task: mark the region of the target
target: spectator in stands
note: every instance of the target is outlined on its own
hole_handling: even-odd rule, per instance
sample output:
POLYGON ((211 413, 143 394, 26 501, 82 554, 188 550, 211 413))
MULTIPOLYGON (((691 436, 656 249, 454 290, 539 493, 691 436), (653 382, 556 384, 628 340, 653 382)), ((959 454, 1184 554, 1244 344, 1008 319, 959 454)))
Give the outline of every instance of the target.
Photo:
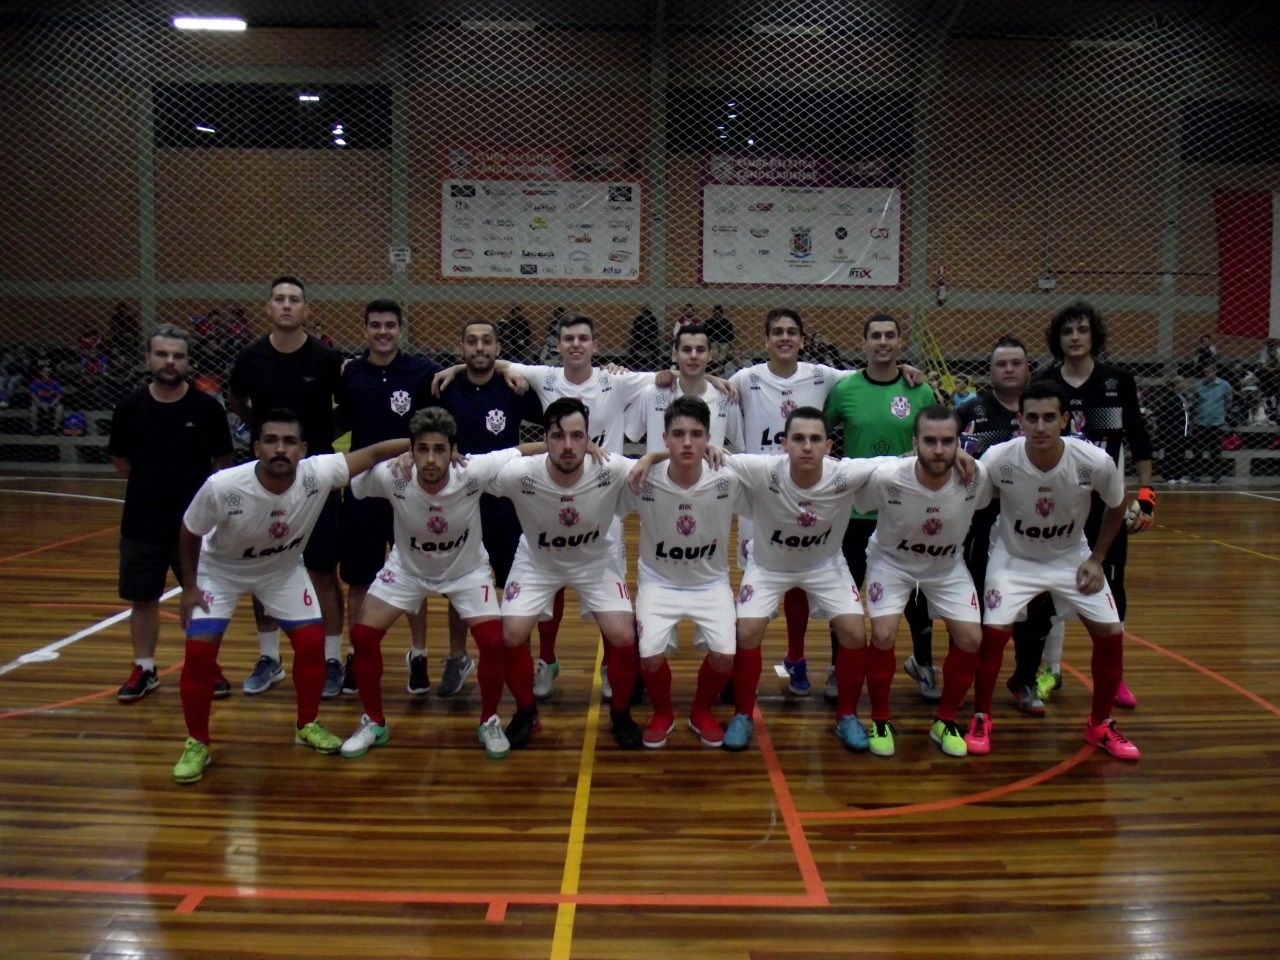
POLYGON ((732 349, 730 355, 725 361, 720 375, 725 379, 729 379, 737 372, 745 368, 750 365, 749 361, 745 358, 743 347, 736 345, 732 349))
POLYGON ((971 387, 968 377, 964 375, 956 375, 954 379, 953 405, 957 408, 963 403, 976 397, 977 393, 971 387))
POLYGON ((30 425, 32 434, 47 434, 56 432, 61 422, 63 414, 63 388, 53 372, 52 366, 46 361, 41 361, 38 375, 29 382, 28 389, 30 400, 30 425))
POLYGON ((1187 371, 1176 367, 1166 383, 1153 388, 1148 405, 1154 424, 1153 436, 1156 448, 1161 451, 1161 473, 1166 482, 1173 484, 1186 483, 1186 457, 1191 425, 1191 412, 1194 407, 1194 395, 1188 382, 1187 371))
POLYGON ((632 322, 628 344, 628 365, 634 370, 654 370, 670 367, 670 354, 662 340, 661 323, 646 304, 632 322))
POLYGON ((204 315, 191 316, 190 324, 191 330, 190 359, 191 367, 197 372, 215 376, 224 381, 227 375, 228 366, 220 364, 220 353, 216 330, 212 322, 204 315))
POLYGON ((24 384, 26 379, 16 354, 7 350, 0 359, 0 409, 9 408, 20 394, 25 393, 24 384))
POLYGON ((558 341, 559 335, 559 319, 565 312, 565 308, 557 306, 552 310, 544 340, 538 356, 538 363, 545 365, 557 365, 559 361, 558 341))
POLYGON ((505 319, 498 324, 499 341, 503 349, 503 357, 513 362, 528 363, 533 359, 531 355, 533 333, 531 324, 522 312, 519 304, 511 306, 505 319))
POLYGON ((927 373, 927 381, 934 394, 936 403, 945 406, 950 406, 950 399, 943 387, 941 381, 941 374, 935 370, 929 370, 927 373))
POLYGON ((700 323, 692 303, 686 303, 683 308, 682 314, 677 319, 672 329, 672 344, 674 344, 675 338, 679 330, 684 326, 700 323))
POLYGON ((735 339, 735 331, 732 321, 724 314, 722 305, 716 303, 713 307, 710 317, 705 321, 713 364, 721 364, 728 356, 735 339))
POLYGON ((1259 379, 1253 370, 1247 370, 1240 380, 1240 391, 1243 408, 1243 420, 1245 424, 1252 426, 1269 426, 1273 425, 1265 398, 1261 392, 1259 379))
POLYGON ((140 347, 141 326, 137 311, 128 303, 120 302, 116 305, 110 321, 108 335, 108 349, 115 359, 123 366, 137 353, 140 347))
POLYGON ((1203 370, 1207 364, 1218 364, 1218 350, 1212 342, 1211 335, 1205 334, 1199 338, 1193 363, 1196 370, 1203 370))
POLYGON ((1192 475, 1200 468, 1205 467, 1209 481, 1217 483, 1223 476, 1222 443, 1227 423, 1227 411, 1233 392, 1227 381, 1219 377, 1216 363, 1208 363, 1202 368, 1201 377, 1195 384, 1195 403, 1192 415, 1190 442, 1193 454, 1192 475), (1201 462, 1203 457, 1207 464, 1201 462))

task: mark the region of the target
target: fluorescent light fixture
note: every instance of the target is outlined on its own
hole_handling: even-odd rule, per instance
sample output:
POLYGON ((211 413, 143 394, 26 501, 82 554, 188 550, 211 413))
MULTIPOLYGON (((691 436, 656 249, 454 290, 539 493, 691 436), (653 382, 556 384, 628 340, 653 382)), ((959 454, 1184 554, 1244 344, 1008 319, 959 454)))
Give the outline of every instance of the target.
POLYGON ((302 93, 297 96, 298 102, 320 102, 320 96, 316 94, 302 93))
POLYGON ((335 135, 342 135, 344 132, 343 124, 339 123, 334 126, 331 132, 335 135))
POLYGON ((210 126, 198 124, 196 124, 194 129, 200 132, 212 134, 216 133, 216 129, 210 126))
POLYGON ((344 147, 348 144, 345 139, 338 137, 340 138, 335 138, 333 142, 335 146, 344 147))
POLYGON ((173 26, 179 29, 190 30, 225 31, 244 31, 247 25, 244 19, 224 17, 189 17, 175 16, 171 21, 173 26))

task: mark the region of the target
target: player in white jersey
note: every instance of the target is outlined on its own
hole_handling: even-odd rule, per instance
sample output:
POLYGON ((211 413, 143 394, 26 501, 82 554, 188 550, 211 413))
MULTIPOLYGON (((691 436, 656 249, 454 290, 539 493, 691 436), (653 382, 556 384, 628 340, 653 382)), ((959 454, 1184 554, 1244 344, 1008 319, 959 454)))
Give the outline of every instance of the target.
MULTIPOLYGON (((724 738, 711 707, 731 675, 736 644, 734 598, 728 575, 729 536, 734 512, 740 508, 741 482, 729 471, 712 472, 703 465, 712 421, 711 411, 701 398, 679 395, 664 409, 664 457, 671 458, 648 471, 646 480, 626 496, 626 506, 640 515, 640 544, 636 626, 642 673, 655 711, 643 730, 644 746, 661 748, 675 725, 667 651, 676 649, 676 628, 681 619, 692 619, 697 631, 694 645, 706 649, 688 722, 706 746, 719 747, 724 738)), ((640 462, 644 469, 659 455, 649 453, 640 462)))
POLYGON ((307 448, 297 414, 280 408, 266 412, 253 448, 258 460, 213 474, 197 492, 185 514, 178 534, 183 576, 181 615, 187 638, 179 691, 189 735, 172 776, 180 783, 198 782, 209 762, 209 723, 218 650, 229 620, 242 594, 254 594, 289 636, 295 655, 293 667, 297 704, 296 743, 308 745, 323 753, 336 753, 342 742, 316 721, 325 677, 324 632, 313 586, 302 561, 303 551, 330 492, 347 484, 349 477, 407 449, 408 440, 389 440, 346 454, 321 455, 303 460, 307 448))
POLYGON ((505 680, 510 687, 518 708, 533 708, 532 666, 527 645, 504 649, 499 603, 482 538, 480 498, 505 463, 545 449, 539 443, 473 456, 461 467, 451 466, 457 447, 457 424, 444 408, 433 407, 414 412, 409 425, 412 438, 413 476, 405 480, 387 463, 354 480, 350 489, 357 498, 372 497, 389 500, 393 511, 394 541, 391 553, 374 580, 352 631, 353 665, 364 712, 357 730, 342 744, 342 756, 357 757, 389 739, 380 688, 383 664, 380 642, 395 620, 420 609, 428 594, 446 596, 475 638, 479 653, 478 677, 481 694, 481 720, 477 734, 490 759, 505 758, 511 746, 497 714, 505 680))
MULTIPOLYGON (((561 397, 550 404, 544 414, 547 454, 507 463, 490 485, 490 493, 512 499, 523 531, 506 585, 502 607, 504 640, 509 648, 525 642, 538 618, 550 609, 557 593, 568 586, 577 592, 582 610, 593 615, 611 653, 606 660, 611 689, 611 717, 614 739, 625 748, 639 747, 642 735, 629 710, 638 670, 634 622, 626 575, 608 538, 608 529, 617 514, 625 491, 625 477, 635 462, 620 456, 589 466, 584 463, 589 440, 589 413, 582 400, 561 397)), ((536 709, 520 709, 506 732, 514 747, 520 737, 526 740, 537 724, 536 709)))
POLYGON ((1035 596, 1048 591, 1059 614, 1077 614, 1094 642, 1091 669, 1094 686, 1091 709, 1085 728, 1085 740, 1121 759, 1137 760, 1139 749, 1116 730, 1110 716, 1123 671, 1123 626, 1103 570, 1103 560, 1124 518, 1126 499, 1123 477, 1106 451, 1062 434, 1067 424, 1067 398, 1064 388, 1054 380, 1033 381, 1019 402, 1019 420, 1024 436, 990 448, 981 458, 987 480, 1001 500, 1000 515, 992 531, 992 546, 984 588, 984 628, 975 685, 975 713, 966 738, 970 754, 990 752, 990 710, 1004 649, 1015 620, 1035 596), (1095 491, 1105 506, 1101 528, 1091 550, 1083 530, 1095 491))
POLYGON ((964 756, 968 749, 955 721, 956 711, 972 683, 981 642, 981 613, 972 579, 964 563, 963 547, 975 510, 989 503, 991 489, 977 478, 964 485, 953 475, 959 440, 959 422, 952 408, 934 404, 917 413, 913 422, 913 456, 882 465, 854 499, 858 512, 878 514, 866 551, 867 567, 865 593, 872 634, 866 657, 866 681, 871 704, 870 751, 879 756, 894 754, 894 729, 890 717, 890 689, 896 668, 895 643, 901 616, 917 591, 927 600, 932 615, 944 619, 953 642, 947 657, 942 694, 930 735, 949 756, 964 756))
POLYGON ((659 453, 667 449, 664 440, 666 411, 674 399, 683 396, 695 397, 704 401, 710 411, 709 444, 723 449, 727 441, 737 449, 742 449, 740 409, 717 384, 707 377, 706 368, 711 355, 706 328, 698 323, 680 327, 677 333, 672 355, 680 372, 671 387, 659 387, 654 382, 646 386, 628 411, 626 429, 627 437, 635 442, 646 438, 647 453, 659 453))

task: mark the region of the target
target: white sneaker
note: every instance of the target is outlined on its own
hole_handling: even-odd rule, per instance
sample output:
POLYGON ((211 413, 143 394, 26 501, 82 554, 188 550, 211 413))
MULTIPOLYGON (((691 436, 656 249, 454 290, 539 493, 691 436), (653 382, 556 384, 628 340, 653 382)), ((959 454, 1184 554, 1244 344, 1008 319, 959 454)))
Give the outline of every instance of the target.
POLYGON ((486 754, 490 759, 504 759, 510 751, 510 744, 505 734, 499 717, 495 713, 478 727, 478 741, 484 746, 486 754))
POLYGON ((550 664, 538 657, 534 663, 534 672, 533 693, 538 700, 545 700, 551 697, 554 690, 554 682, 559 672, 559 663, 557 659, 550 664))
POLYGON ((612 688, 608 676, 607 667, 603 662, 600 667, 601 685, 601 698, 602 702, 611 702, 612 698, 612 688))
POLYGON ((363 756, 372 747, 385 744, 389 736, 387 724, 375 724, 367 714, 362 714, 358 729, 341 745, 340 752, 343 757, 352 758, 363 756))
POLYGON ((935 668, 931 665, 918 664, 913 656, 909 656, 904 664, 904 671, 917 682, 920 694, 923 699, 930 702, 938 702, 941 698, 941 691, 937 685, 935 668))
POLYGON ((838 699, 838 687, 834 665, 827 667, 824 688, 824 698, 829 702, 836 702, 838 699))

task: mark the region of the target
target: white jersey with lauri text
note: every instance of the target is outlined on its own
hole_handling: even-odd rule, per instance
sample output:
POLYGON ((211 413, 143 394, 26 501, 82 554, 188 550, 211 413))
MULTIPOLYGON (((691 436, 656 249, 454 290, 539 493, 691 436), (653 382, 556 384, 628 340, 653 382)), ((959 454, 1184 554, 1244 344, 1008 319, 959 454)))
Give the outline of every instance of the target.
POLYGON ((922 484, 916 475, 917 457, 913 456, 890 461, 877 468, 869 481, 855 496, 855 506, 860 513, 877 513, 876 526, 867 547, 868 565, 873 566, 886 562, 910 575, 921 577, 963 562, 963 545, 975 511, 990 502, 990 487, 981 482, 981 472, 967 485, 963 484, 952 469, 940 490, 931 490, 922 484))
POLYGON ((625 447, 626 410, 637 398, 644 387, 653 383, 653 373, 634 372, 615 374, 593 367, 590 377, 580 385, 569 381, 563 368, 540 365, 511 364, 508 369, 525 377, 544 410, 558 398, 567 397, 582 400, 589 413, 588 431, 593 443, 610 453, 621 455, 625 447))
POLYGON ((757 364, 737 371, 730 380, 738 393, 742 419, 742 448, 745 452, 771 454, 781 452, 786 417, 795 409, 807 406, 822 410, 831 389, 838 380, 853 373, 822 364, 800 362, 792 376, 783 377, 771 372, 767 363, 757 364))
POLYGON ((556 570, 579 568, 582 564, 600 564, 602 569, 612 569, 616 562, 616 554, 606 537, 626 490, 626 478, 636 461, 617 455, 600 464, 587 457, 581 478, 568 488, 554 482, 549 473, 548 455, 544 454, 507 463, 500 469, 488 491, 494 495, 509 497, 513 503, 522 529, 522 546, 537 563, 556 570))
POLYGON ((651 468, 639 496, 627 490, 623 503, 625 511, 638 513, 640 519, 639 576, 641 583, 653 582, 670 589, 695 588, 728 581, 729 534, 733 516, 741 506, 742 485, 737 475, 728 470, 714 471, 703 465, 699 479, 689 488, 680 487, 668 475, 668 461, 651 468))
POLYGON ((1056 466, 1045 472, 1032 465, 1026 451, 1027 438, 1021 437, 989 448, 980 461, 986 472, 985 480, 1000 498, 1000 514, 992 532, 992 545, 1001 544, 1014 557, 1032 560, 1046 560, 1087 551, 1084 527, 1090 511, 1092 493, 1097 492, 1105 505, 1112 507, 1122 504, 1125 495, 1123 477, 1106 451, 1083 440, 1063 437, 1064 450, 1056 466))
POLYGON ((257 460, 211 474, 196 494, 183 517, 184 526, 202 539, 200 563, 202 569, 214 568, 236 578, 265 577, 302 562, 302 554, 330 491, 344 486, 350 478, 345 454, 324 454, 299 460, 294 481, 287 491, 278 495, 267 490, 256 476, 257 460))
POLYGON ((788 572, 816 567, 840 553, 855 493, 868 481, 878 464, 895 461, 892 457, 849 459, 821 458, 821 478, 810 487, 800 487, 791 479, 789 459, 786 455, 774 456, 742 454, 729 456, 725 463, 743 482, 747 509, 754 521, 752 560, 764 570, 788 572))
MULTIPOLYGON (((669 388, 661 388, 651 383, 643 389, 627 414, 627 436, 634 442, 646 437, 646 453, 664 452, 665 413, 668 406, 675 398, 685 395, 678 381, 669 388)), ((708 382, 699 396, 708 406, 710 413, 709 443, 723 448, 728 440, 736 449, 742 449, 740 409, 736 403, 730 403, 727 395, 708 382)))
POLYGON ((397 554, 400 567, 424 580, 452 580, 488 565, 488 556, 482 542, 481 522, 478 508, 481 494, 489 491, 489 485, 503 465, 521 456, 518 450, 511 448, 471 457, 464 466, 450 466, 448 481, 436 494, 428 493, 418 481, 416 467, 412 479, 406 480, 395 476, 390 462, 382 463, 351 481, 351 491, 357 498, 376 497, 390 501, 393 514, 394 538, 393 551, 397 554))

